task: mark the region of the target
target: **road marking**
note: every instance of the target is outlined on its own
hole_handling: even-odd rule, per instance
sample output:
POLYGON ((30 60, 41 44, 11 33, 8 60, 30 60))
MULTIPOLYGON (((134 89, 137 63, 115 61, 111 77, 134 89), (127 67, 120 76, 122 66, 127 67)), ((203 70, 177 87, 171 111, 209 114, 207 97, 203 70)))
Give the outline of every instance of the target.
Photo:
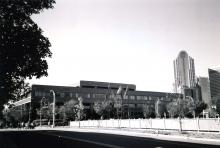
POLYGON ((70 137, 66 136, 56 135, 58 134, 53 134, 49 133, 51 134, 46 133, 42 133, 38 132, 38 133, 52 136, 57 136, 57 137, 66 139, 78 141, 83 142, 90 143, 98 145, 107 147, 112 148, 124 148, 122 147, 110 144, 103 143, 99 142, 95 142, 95 141, 88 140, 77 138, 70 137))

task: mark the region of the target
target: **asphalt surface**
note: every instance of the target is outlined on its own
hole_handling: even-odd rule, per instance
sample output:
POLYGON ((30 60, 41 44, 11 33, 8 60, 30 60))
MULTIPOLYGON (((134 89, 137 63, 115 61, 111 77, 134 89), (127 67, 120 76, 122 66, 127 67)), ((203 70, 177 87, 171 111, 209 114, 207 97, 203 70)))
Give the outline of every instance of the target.
POLYGON ((199 144, 182 142, 178 142, 161 140, 150 138, 145 138, 129 136, 117 135, 109 134, 95 133, 79 132, 59 131, 55 131, 46 130, 42 131, 0 131, 0 148, 75 148, 79 147, 82 148, 86 147, 93 148, 119 148, 123 147, 130 148, 183 148, 209 148, 220 147, 219 145, 213 145, 199 144))

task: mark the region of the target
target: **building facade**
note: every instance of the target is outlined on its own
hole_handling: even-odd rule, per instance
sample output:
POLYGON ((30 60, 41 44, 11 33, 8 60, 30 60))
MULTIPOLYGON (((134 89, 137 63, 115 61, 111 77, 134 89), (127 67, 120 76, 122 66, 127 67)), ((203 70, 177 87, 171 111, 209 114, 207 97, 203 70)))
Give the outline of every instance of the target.
MULTIPOLYGON (((154 108, 155 106, 155 102, 159 100, 166 103, 170 102, 175 101, 179 98, 182 98, 182 95, 177 93, 160 92, 142 91, 136 91, 136 85, 132 84, 112 83, 106 82, 84 81, 80 81, 79 85, 74 87, 45 85, 32 85, 31 98, 31 104, 36 108, 40 108, 40 103, 44 97, 47 101, 52 103, 52 97, 49 90, 53 90, 55 92, 56 100, 56 105, 61 105, 70 100, 73 99, 77 100, 79 97, 83 98, 83 103, 85 110, 91 109, 95 101, 114 100, 116 97, 121 99, 122 105, 122 109, 124 116, 122 117, 126 118, 126 116, 130 115, 133 117, 138 117, 143 111, 143 105, 147 105, 154 108), (121 89, 121 93, 117 94, 120 87, 121 89)), ((17 104, 20 105, 22 104, 17 104)))
POLYGON ((187 88, 194 88, 196 85, 195 72, 194 59, 188 55, 186 51, 181 51, 178 56, 174 61, 174 73, 175 83, 174 81, 175 91, 177 93, 184 93, 184 89, 187 88))
POLYGON ((209 78, 207 77, 199 77, 198 80, 198 85, 200 86, 201 90, 202 100, 208 105, 208 109, 211 105, 211 98, 210 89, 210 85, 209 78))
POLYGON ((219 98, 220 100, 220 69, 208 69, 210 84, 211 100, 212 104, 215 104, 216 103, 216 99, 219 98))

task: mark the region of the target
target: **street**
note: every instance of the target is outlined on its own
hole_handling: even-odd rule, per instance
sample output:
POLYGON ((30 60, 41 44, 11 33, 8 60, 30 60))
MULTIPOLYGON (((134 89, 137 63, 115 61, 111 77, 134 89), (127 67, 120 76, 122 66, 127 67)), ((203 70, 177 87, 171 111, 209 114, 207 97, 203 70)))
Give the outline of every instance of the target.
POLYGON ((195 144, 195 143, 178 142, 161 140, 150 138, 144 138, 128 136, 117 135, 109 134, 94 133, 80 132, 58 131, 52 131, 48 130, 46 131, 4 131, 0 132, 0 147, 3 148, 59 148, 82 147, 88 147, 92 148, 107 147, 113 148, 128 147, 132 148, 135 147, 139 148, 143 147, 148 148, 186 148, 209 148, 220 147, 216 145, 195 144))

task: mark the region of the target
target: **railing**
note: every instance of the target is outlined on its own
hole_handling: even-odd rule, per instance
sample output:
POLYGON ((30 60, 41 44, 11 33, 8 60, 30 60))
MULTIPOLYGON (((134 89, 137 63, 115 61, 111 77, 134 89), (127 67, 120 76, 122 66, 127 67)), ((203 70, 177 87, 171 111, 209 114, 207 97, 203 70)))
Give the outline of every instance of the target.
POLYGON ((145 129, 149 129, 168 130, 189 131, 195 131, 220 132, 220 122, 219 118, 212 118, 206 119, 202 118, 188 119, 182 119, 176 118, 178 119, 120 119, 100 120, 96 120, 76 121, 72 121, 70 122, 70 126, 75 127, 90 127, 117 128, 128 128, 145 129))

